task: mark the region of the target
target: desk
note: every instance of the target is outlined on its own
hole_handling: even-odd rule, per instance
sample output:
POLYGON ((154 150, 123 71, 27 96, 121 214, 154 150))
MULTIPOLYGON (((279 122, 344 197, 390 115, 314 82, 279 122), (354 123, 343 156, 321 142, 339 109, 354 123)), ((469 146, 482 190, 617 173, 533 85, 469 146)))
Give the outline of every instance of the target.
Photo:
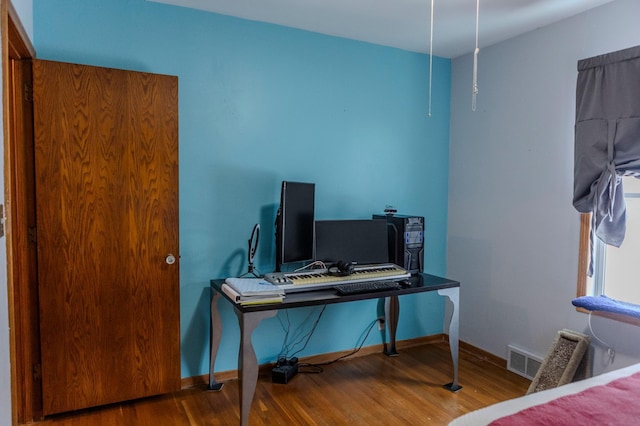
POLYGON ((427 274, 418 274, 409 278, 409 285, 397 290, 381 291, 353 295, 339 296, 333 288, 312 290, 307 292, 287 293, 283 303, 242 306, 232 301, 220 289, 225 280, 211 280, 212 297, 211 304, 211 335, 209 389, 220 390, 223 384, 216 382, 213 371, 222 333, 222 325, 217 306, 219 299, 224 299, 233 306, 240 325, 240 343, 238 359, 238 368, 240 399, 240 425, 248 425, 248 418, 258 378, 258 367, 257 358, 252 342, 252 333, 262 320, 276 315, 278 310, 285 309, 384 298, 385 306, 385 323, 389 331, 389 341, 386 352, 389 355, 397 354, 395 344, 399 312, 398 296, 433 291, 437 291, 439 295, 447 297, 453 303, 453 311, 449 321, 449 342, 453 365, 453 381, 444 386, 454 392, 461 388, 458 383, 459 307, 459 282, 427 274))

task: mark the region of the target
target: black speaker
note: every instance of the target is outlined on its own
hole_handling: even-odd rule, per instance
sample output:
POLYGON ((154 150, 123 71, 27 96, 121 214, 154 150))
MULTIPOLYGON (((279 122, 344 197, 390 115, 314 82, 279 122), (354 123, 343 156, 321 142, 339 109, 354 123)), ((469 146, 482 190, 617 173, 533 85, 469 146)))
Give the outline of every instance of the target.
POLYGON ((388 232, 389 262, 394 263, 404 268, 412 274, 424 271, 424 217, 404 215, 377 215, 373 214, 373 219, 386 219, 388 232))

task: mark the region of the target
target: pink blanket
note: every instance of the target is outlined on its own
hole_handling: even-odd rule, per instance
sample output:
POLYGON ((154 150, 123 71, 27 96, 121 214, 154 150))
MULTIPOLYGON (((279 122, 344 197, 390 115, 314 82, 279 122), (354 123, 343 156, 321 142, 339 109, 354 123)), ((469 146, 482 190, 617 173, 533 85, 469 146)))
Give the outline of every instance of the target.
POLYGON ((607 384, 594 387, 575 394, 558 398, 547 403, 531 407, 509 416, 503 417, 491 423, 492 426, 529 426, 538 425, 542 426, 557 425, 629 425, 640 424, 640 372, 628 377, 615 380, 607 384))

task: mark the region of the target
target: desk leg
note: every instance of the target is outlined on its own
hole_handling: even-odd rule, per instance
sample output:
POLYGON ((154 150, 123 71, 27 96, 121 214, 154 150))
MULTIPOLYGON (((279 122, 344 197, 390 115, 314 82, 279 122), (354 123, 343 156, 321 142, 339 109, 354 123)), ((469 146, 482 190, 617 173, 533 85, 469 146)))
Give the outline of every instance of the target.
POLYGON ((211 300, 211 325, 210 348, 210 359, 209 382, 209 389, 218 391, 222 389, 223 383, 216 382, 214 375, 214 366, 221 339, 222 329, 221 320, 217 306, 217 302, 221 296, 217 291, 212 290, 213 294, 211 300))
POLYGON ((459 335, 459 288, 455 288, 450 288, 438 290, 438 295, 445 296, 449 299, 453 306, 452 314, 449 323, 449 342, 454 371, 453 382, 443 386, 455 393, 463 387, 458 385, 458 365, 459 335))
POLYGON ((385 297, 385 322, 389 331, 389 344, 385 350, 385 354, 389 356, 394 356, 398 355, 396 348, 396 334, 399 316, 399 305, 398 296, 385 297))
POLYGON ((262 320, 276 315, 276 310, 253 312, 244 314, 236 310, 241 332, 239 353, 238 358, 239 380, 239 393, 241 409, 240 421, 242 426, 248 425, 249 414, 257 383, 258 373, 258 363, 254 348, 252 344, 252 333, 262 320))

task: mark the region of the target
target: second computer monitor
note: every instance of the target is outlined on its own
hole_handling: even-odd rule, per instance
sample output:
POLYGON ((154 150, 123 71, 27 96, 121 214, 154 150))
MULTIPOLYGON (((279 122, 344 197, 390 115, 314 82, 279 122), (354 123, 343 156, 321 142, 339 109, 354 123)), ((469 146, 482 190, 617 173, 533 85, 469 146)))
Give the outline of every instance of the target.
POLYGON ((359 264, 372 264, 388 262, 388 241, 387 224, 385 220, 373 219, 371 220, 323 220, 315 221, 315 260, 329 264, 333 264, 339 261, 350 262, 355 262, 359 264))

